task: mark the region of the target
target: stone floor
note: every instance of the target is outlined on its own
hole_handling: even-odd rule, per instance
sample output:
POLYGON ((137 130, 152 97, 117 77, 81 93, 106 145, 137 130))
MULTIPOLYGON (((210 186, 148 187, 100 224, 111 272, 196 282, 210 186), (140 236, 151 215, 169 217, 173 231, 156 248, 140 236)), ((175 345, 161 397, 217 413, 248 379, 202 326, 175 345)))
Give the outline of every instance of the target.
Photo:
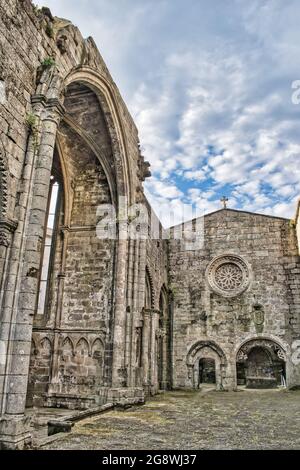
POLYGON ((205 390, 194 392, 173 391, 161 394, 149 400, 145 406, 136 407, 123 411, 114 410, 79 422, 75 425, 71 433, 43 447, 43 449, 101 449, 105 450, 124 449, 145 450, 184 449, 300 449, 300 391, 271 390, 266 391, 243 390, 236 392, 219 392, 206 388, 205 390))

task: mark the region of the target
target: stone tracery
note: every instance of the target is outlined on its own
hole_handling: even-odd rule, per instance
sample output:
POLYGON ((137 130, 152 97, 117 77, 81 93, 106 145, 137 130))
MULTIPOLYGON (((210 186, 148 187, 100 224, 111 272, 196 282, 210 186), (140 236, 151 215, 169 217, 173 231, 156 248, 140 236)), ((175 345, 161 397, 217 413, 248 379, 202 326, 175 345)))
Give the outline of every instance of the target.
POLYGON ((228 254, 230 255, 225 255, 219 256, 212 260, 207 269, 206 276, 209 284, 212 290, 221 295, 227 297, 233 297, 239 295, 247 289, 250 283, 251 278, 250 267, 244 259, 237 255, 228 254))
POLYGON ((236 264, 232 263, 226 263, 217 268, 215 275, 215 280, 217 285, 221 288, 227 291, 233 290, 239 288, 242 282, 243 278, 243 273, 241 269, 236 264))

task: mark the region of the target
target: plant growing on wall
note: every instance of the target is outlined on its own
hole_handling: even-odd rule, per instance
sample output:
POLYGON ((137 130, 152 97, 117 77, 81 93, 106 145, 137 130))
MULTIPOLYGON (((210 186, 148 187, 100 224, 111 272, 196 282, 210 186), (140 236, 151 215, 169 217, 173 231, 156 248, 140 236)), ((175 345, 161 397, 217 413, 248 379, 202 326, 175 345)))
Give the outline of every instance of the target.
POLYGON ((40 7, 39 9, 38 5, 34 4, 32 4, 34 12, 36 15, 40 12, 40 7))
POLYGON ((54 31, 52 25, 49 23, 48 22, 45 28, 45 31, 48 36, 48 37, 53 38, 54 38, 54 31))
POLYGON ((47 68, 49 68, 56 65, 56 63, 53 57, 48 57, 44 59, 41 64, 44 69, 47 68))
POLYGON ((30 131, 30 132, 34 132, 36 130, 37 122, 37 118, 35 114, 33 113, 28 113, 26 116, 26 122, 27 126, 30 131))
POLYGON ((38 128, 38 120, 37 116, 33 113, 27 113, 26 118, 26 124, 29 131, 29 134, 33 136, 34 146, 35 150, 37 148, 38 128))

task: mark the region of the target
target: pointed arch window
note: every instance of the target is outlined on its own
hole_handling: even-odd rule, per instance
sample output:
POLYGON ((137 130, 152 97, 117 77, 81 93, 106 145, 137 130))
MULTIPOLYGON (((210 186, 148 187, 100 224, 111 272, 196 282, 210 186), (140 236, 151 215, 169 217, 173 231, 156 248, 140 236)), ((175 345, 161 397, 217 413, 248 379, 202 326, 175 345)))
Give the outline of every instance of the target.
POLYGON ((47 212, 43 243, 41 262, 37 309, 37 315, 44 315, 46 310, 49 296, 49 291, 51 276, 53 269, 58 224, 61 211, 62 195, 62 185, 60 175, 53 171, 52 172, 50 180, 50 184, 47 208, 47 212))

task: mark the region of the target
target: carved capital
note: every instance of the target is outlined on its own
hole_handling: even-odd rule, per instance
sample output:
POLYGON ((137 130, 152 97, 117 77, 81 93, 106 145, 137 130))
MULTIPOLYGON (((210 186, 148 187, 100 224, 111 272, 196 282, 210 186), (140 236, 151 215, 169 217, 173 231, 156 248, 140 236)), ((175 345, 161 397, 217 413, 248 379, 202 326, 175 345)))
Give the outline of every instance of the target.
POLYGON ((143 311, 144 317, 145 315, 149 316, 160 315, 160 311, 156 309, 150 308, 144 308, 143 311))
POLYGON ((10 238, 7 233, 1 230, 0 231, 0 246, 3 246, 7 248, 9 246, 10 242, 10 238))
POLYGON ((16 230, 18 223, 16 220, 7 219, 5 218, 1 218, 0 221, 0 246, 8 247, 10 244, 11 238, 11 234, 16 230))
POLYGON ((65 109, 63 105, 59 99, 57 98, 49 98, 46 103, 46 108, 51 110, 58 114, 60 117, 64 115, 65 113, 65 109))
POLYGON ((48 118, 54 120, 60 119, 65 113, 65 109, 62 103, 59 98, 55 97, 49 98, 43 93, 39 93, 31 96, 31 102, 33 109, 43 107, 46 111, 46 119, 48 118))

